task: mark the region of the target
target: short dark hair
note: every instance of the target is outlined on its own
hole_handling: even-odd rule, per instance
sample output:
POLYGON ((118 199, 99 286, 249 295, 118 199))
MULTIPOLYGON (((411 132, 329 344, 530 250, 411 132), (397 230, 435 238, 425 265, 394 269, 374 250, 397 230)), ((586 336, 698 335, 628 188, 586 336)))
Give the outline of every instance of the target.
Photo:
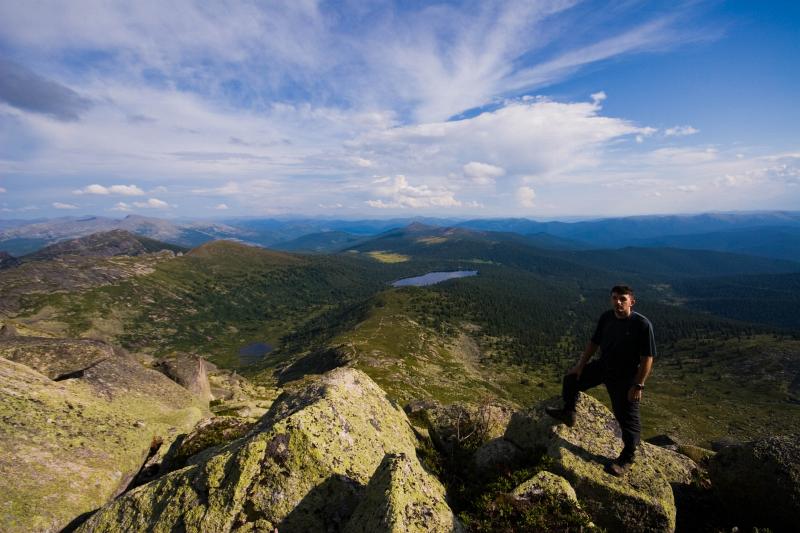
POLYGON ((610 293, 613 294, 615 293, 621 295, 629 295, 634 296, 634 291, 630 286, 626 285, 616 285, 612 287, 610 293))

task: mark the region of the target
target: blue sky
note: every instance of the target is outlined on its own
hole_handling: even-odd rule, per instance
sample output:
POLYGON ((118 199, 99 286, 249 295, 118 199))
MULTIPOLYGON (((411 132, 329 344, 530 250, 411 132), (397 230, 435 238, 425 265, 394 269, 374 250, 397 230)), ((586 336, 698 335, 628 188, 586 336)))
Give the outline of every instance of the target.
POLYGON ((368 2, 210 2, 174 1, 167 10, 162 2, 16 2, 0 0, 0 218, 23 218, 74 215, 200 217, 318 215, 337 217, 440 216, 553 218, 797 208, 800 203, 800 68, 800 9, 795 2, 648 1, 368 2))

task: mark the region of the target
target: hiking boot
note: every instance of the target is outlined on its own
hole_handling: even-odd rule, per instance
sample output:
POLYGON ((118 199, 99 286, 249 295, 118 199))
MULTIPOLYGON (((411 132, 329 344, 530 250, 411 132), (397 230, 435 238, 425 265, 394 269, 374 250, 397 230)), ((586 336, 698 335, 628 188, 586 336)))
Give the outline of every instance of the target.
POLYGON ((576 411, 569 411, 564 409, 551 407, 546 407, 545 412, 550 416, 566 424, 567 426, 572 427, 576 424, 576 411))
POLYGON ((621 456, 606 464, 605 471, 610 474, 616 477, 621 477, 630 469, 634 462, 634 458, 627 458, 621 456))

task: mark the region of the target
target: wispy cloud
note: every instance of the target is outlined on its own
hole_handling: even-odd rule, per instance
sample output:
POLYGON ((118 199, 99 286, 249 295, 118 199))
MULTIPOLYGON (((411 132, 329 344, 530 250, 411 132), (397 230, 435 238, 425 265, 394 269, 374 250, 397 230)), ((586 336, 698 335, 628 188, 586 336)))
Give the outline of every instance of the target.
POLYGON ((54 208, 64 210, 69 210, 78 209, 78 206, 71 204, 59 202, 55 202, 51 204, 54 208))
POLYGON ((677 136, 686 136, 693 135, 699 133, 699 130, 689 125, 685 125, 683 126, 675 126, 664 130, 664 134, 668 137, 677 136))
POLYGON ((0 57, 0 100, 16 108, 46 115, 62 121, 76 121, 91 105, 91 101, 70 88, 52 80, 47 79, 33 72, 26 67, 0 57))
POLYGON ((135 185, 112 185, 108 187, 98 184, 92 184, 82 189, 74 190, 73 193, 79 195, 85 194, 96 195, 111 195, 134 196, 143 196, 145 193, 142 189, 135 185))
POLYGON ((505 169, 494 165, 473 161, 471 161, 463 166, 464 175, 476 183, 481 185, 492 184, 498 178, 505 174, 505 169))
MULTIPOLYGON (((177 0, 167 10, 153 2, 71 2, 68 11, 57 0, 0 3, 0 43, 13 59, 0 61, 0 169, 18 204, 54 205, 67 191, 90 196, 100 210, 171 209, 189 214, 214 206, 231 206, 254 214, 338 210, 416 210, 467 212, 479 203, 493 214, 558 211, 594 213, 603 202, 582 201, 592 191, 613 196, 624 182, 638 197, 708 201, 708 191, 717 186, 744 191, 758 182, 764 195, 781 196, 763 183, 793 186, 798 180, 794 159, 762 161, 749 154, 737 159, 705 136, 710 130, 690 115, 672 119, 684 125, 643 124, 628 118, 623 106, 605 112, 618 95, 602 83, 579 96, 560 91, 552 98, 536 96, 584 69, 600 70, 615 60, 653 52, 661 53, 714 34, 693 29, 694 2, 678 2, 667 13, 624 1, 602 10, 590 2, 563 0, 445 3, 206 2, 177 0)), ((744 192, 730 202, 747 202, 744 192)))

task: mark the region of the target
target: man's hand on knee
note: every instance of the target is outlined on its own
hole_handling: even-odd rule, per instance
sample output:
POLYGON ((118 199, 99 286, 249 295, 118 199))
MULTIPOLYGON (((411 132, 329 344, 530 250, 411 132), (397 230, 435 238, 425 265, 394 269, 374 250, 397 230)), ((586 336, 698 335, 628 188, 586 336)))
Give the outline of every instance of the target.
POLYGON ((580 364, 577 364, 573 367, 567 372, 567 375, 575 374, 579 380, 582 373, 585 366, 585 365, 578 363, 580 364))

